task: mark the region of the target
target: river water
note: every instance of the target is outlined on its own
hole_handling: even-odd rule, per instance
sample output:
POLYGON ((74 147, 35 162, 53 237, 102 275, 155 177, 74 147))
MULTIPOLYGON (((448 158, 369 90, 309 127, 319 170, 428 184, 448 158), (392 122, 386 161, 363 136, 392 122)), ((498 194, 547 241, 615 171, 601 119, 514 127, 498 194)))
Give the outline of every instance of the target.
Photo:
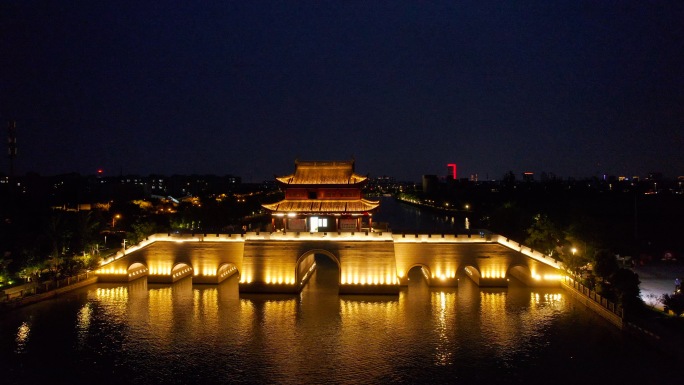
POLYGON ((435 211, 425 210, 418 207, 398 202, 392 198, 388 197, 382 197, 379 211, 373 217, 373 221, 388 223, 392 231, 397 233, 401 232, 410 233, 408 232, 431 233, 435 234, 444 233, 465 233, 465 222, 466 218, 472 221, 465 212, 451 213, 442 213, 435 211))
POLYGON ((512 279, 508 289, 481 289, 462 275, 458 288, 430 289, 417 271, 411 271, 409 285, 396 296, 338 296, 338 267, 325 256, 316 256, 318 269, 300 295, 239 295, 237 276, 216 285, 193 285, 190 278, 168 285, 152 285, 141 279, 127 284, 96 284, 53 299, 0 314, 0 371, 3 384, 264 384, 421 384, 425 383, 524 384, 663 384, 680 382, 678 362, 628 334, 621 332, 573 300, 560 288, 529 288, 512 279))

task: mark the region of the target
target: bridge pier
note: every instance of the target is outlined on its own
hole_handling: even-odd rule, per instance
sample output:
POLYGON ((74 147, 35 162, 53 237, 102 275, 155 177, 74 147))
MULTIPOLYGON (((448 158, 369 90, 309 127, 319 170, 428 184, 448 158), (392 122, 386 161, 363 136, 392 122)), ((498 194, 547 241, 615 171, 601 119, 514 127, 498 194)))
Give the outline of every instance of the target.
POLYGON ((297 294, 301 292, 302 287, 300 285, 288 284, 269 283, 259 282, 253 282, 247 283, 239 282, 239 293, 247 293, 280 294, 297 294))
POLYGON ((468 265, 465 269, 466 275, 476 284, 480 287, 508 287, 509 280, 503 274, 495 276, 489 276, 491 277, 483 276, 478 270, 468 265))
POLYGON ((443 278, 439 277, 440 278, 434 278, 430 280, 429 285, 429 286, 434 287, 458 287, 459 282, 457 277, 453 277, 443 278))
POLYGON ((340 285, 339 290, 339 294, 371 294, 394 295, 398 295, 400 291, 400 285, 340 285))

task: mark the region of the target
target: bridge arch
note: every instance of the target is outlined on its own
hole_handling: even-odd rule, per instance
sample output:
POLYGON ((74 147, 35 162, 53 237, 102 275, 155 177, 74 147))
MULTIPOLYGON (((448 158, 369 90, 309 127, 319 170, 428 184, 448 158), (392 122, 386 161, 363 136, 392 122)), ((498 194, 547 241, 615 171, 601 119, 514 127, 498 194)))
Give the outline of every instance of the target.
POLYGON ((236 264, 232 263, 222 263, 218 268, 216 272, 217 279, 218 283, 219 283, 233 275, 238 274, 239 278, 239 272, 236 264))
POLYGON ((188 264, 183 262, 179 262, 174 265, 171 270, 171 281, 174 282, 189 276, 192 276, 194 271, 193 267, 188 264))
POLYGON ((467 276, 478 285, 480 284, 481 273, 479 269, 475 266, 471 265, 467 265, 463 268, 467 276))
POLYGON ((146 265, 140 262, 133 262, 127 269, 128 279, 129 281, 137 279, 144 276, 148 275, 149 271, 146 265))
POLYGON ((295 281, 302 287, 309 279, 315 270, 315 254, 324 255, 332 260, 336 264, 338 271, 337 278, 340 285, 342 282, 342 269, 340 260, 336 255, 329 251, 324 249, 312 249, 302 254, 297 260, 295 268, 295 281))
POLYGON ((535 276, 528 265, 522 264, 514 264, 509 267, 508 271, 508 275, 513 277, 527 285, 530 286, 537 284, 535 276))
POLYGON ((428 286, 432 285, 431 284, 432 278, 432 274, 430 270, 429 266, 426 265, 421 263, 415 263, 409 267, 405 273, 406 278, 408 279, 410 272, 415 269, 419 269, 428 286))

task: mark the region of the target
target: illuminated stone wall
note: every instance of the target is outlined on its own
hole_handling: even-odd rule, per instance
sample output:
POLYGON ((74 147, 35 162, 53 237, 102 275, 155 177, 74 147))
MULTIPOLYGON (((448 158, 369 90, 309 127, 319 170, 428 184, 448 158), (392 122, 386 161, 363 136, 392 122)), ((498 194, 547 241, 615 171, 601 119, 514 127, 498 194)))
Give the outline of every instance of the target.
POLYGON ((402 285, 406 285, 409 270, 416 267, 424 267, 429 275, 429 283, 433 286, 457 286, 458 271, 464 271, 468 277, 481 286, 507 286, 507 279, 511 274, 511 269, 517 267, 515 277, 528 284, 541 285, 545 284, 557 286, 558 269, 538 261, 498 243, 488 242, 440 243, 437 239, 432 243, 427 243, 412 241, 394 242, 397 269, 397 273, 402 285))
POLYGON ((136 246, 127 250, 125 256, 122 252, 112 261, 106 264, 97 271, 100 281, 131 281, 146 275, 149 282, 164 283, 171 283, 191 275, 194 283, 218 283, 241 270, 244 251, 244 241, 225 241, 218 241, 220 237, 209 237, 185 239, 180 237, 175 239, 158 236, 158 238, 141 247, 136 246))
POLYGON ((329 258, 337 264, 340 272, 338 279, 341 293, 397 293, 399 289, 395 266, 393 245, 391 241, 342 241, 320 240, 282 241, 275 240, 265 241, 253 241, 247 240, 246 244, 239 290, 251 292, 299 292, 308 278, 307 274, 313 264, 313 256, 318 255, 329 258))
POLYGON ((416 268, 421 269, 430 286, 457 286, 459 277, 467 276, 481 286, 507 286, 510 277, 514 277, 530 285, 557 286, 560 276, 558 263, 542 254, 497 235, 478 236, 430 234, 393 234, 385 232, 275 233, 254 233, 245 234, 191 235, 158 234, 105 261, 97 273, 101 281, 125 282, 147 277, 148 282, 171 283, 191 276, 193 283, 219 283, 234 274, 240 274, 240 292, 299 293, 315 269, 315 256, 323 256, 335 262, 340 273, 337 278, 341 293, 398 293, 400 286, 407 285, 409 270, 416 268))

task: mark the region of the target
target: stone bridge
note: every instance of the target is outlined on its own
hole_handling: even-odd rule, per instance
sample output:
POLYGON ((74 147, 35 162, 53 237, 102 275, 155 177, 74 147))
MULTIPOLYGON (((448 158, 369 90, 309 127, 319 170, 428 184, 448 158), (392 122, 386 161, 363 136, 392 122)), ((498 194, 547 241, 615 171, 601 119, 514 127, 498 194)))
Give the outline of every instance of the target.
POLYGON ((429 286, 457 286, 460 277, 468 277, 480 286, 506 287, 511 276, 529 285, 558 286, 561 278, 560 264, 553 259, 497 234, 477 235, 429 234, 393 234, 388 232, 282 233, 249 232, 244 234, 205 234, 201 235, 155 234, 138 245, 131 247, 104 261, 96 273, 101 282, 126 282, 145 277, 152 283, 172 283, 190 276, 193 283, 217 284, 237 273, 241 292, 299 293, 316 269, 315 256, 324 256, 334 261, 338 268, 340 293, 377 293, 394 294, 408 284, 409 270, 419 269, 429 286))

